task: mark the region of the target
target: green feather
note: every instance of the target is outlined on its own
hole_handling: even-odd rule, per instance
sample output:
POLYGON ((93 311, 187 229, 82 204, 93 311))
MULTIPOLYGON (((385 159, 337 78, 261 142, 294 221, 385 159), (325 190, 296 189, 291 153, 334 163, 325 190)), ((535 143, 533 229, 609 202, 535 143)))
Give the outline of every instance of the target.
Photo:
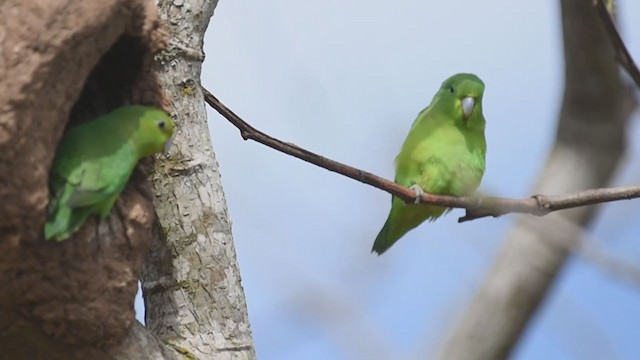
MULTIPOLYGON (((445 81, 434 97, 430 105, 420 113, 414 122, 396 160, 396 173, 395 182, 406 187, 417 185, 427 193, 458 196, 466 195, 476 190, 481 181, 485 167, 486 144, 484 135, 485 121, 482 112, 482 98, 485 84, 474 74, 456 74, 445 81), (467 110, 466 115, 462 100, 466 98, 467 110)), ((372 251, 381 254, 390 247, 405 234, 426 220, 434 220, 450 210, 442 207, 422 204, 405 204, 403 200, 392 196, 392 207, 384 226, 376 238, 372 251)))
POLYGON ((45 239, 63 241, 85 224, 90 216, 97 215, 106 219, 126 184, 139 159, 161 151, 172 135, 174 126, 170 117, 163 111, 154 108, 142 106, 125 106, 117 109, 96 119, 70 129, 60 141, 51 169, 49 185, 52 195, 49 207, 48 218, 44 228, 45 239))

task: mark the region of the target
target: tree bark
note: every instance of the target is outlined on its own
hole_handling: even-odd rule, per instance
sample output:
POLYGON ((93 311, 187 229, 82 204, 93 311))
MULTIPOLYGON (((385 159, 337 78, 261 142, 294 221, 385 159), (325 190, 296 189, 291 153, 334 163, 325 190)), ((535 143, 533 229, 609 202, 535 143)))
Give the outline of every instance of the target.
POLYGON ((178 125, 174 144, 167 158, 159 162, 154 177, 156 196, 155 204, 160 223, 142 278, 142 286, 145 302, 147 327, 168 344, 183 353, 204 359, 254 359, 255 355, 245 301, 231 231, 231 225, 221 184, 220 174, 210 139, 200 81, 201 68, 204 57, 202 48, 204 34, 217 3, 215 0, 183 0, 179 1, 159 1, 161 17, 168 21, 171 31, 171 40, 168 49, 157 58, 158 72, 165 90, 172 103, 172 115, 178 125))
MULTIPOLYGON (((547 163, 534 188, 535 193, 560 193, 604 186, 610 181, 625 150, 625 127, 634 104, 630 92, 621 79, 610 42, 590 1, 578 0, 561 0, 565 62, 565 89, 563 103, 559 118, 556 141, 547 163)), ((521 335, 528 321, 543 300, 568 255, 566 244, 578 241, 579 231, 568 234, 550 231, 558 221, 568 221, 579 226, 586 226, 592 221, 596 207, 590 206, 551 214, 543 218, 521 220, 508 236, 502 250, 484 282, 457 324, 448 335, 437 354, 439 359, 503 359, 509 356, 521 335)))

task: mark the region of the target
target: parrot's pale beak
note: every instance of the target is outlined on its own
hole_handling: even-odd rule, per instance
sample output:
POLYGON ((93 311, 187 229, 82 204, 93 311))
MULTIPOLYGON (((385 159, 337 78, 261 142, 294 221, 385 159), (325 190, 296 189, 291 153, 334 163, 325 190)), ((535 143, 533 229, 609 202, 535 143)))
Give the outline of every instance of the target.
POLYGON ((476 102, 474 98, 472 97, 466 97, 462 99, 461 104, 463 112, 464 118, 467 119, 469 118, 475 106, 476 102))
POLYGON ((163 148, 163 153, 166 154, 168 153, 170 148, 172 145, 173 141, 173 137, 170 137, 165 144, 163 148))

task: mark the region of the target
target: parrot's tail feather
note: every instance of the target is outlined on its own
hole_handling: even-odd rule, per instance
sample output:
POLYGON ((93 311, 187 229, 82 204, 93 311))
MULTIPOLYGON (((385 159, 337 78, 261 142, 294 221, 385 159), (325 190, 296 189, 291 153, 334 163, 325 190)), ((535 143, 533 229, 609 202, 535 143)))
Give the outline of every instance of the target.
POLYGON ((45 224, 44 229, 45 240, 51 240, 62 241, 69 238, 72 234, 81 228, 87 220, 90 215, 85 213, 76 214, 69 211, 63 214, 59 213, 52 219, 45 224))
POLYGON ((372 251, 380 255, 393 245, 397 241, 408 232, 416 227, 428 219, 432 221, 441 216, 446 209, 438 206, 420 205, 405 205, 401 203, 397 203, 392 209, 383 227, 375 240, 372 251))
POLYGON ((47 222, 44 227, 45 240, 50 240, 54 239, 59 241, 62 240, 68 236, 64 236, 66 225, 63 221, 55 221, 53 222, 47 222))
POLYGON ((390 220, 391 216, 390 216, 385 223, 383 227, 377 236, 374 243, 372 248, 372 252, 374 252, 379 255, 383 253, 393 245, 393 244, 401 237, 391 233, 391 224, 390 220))

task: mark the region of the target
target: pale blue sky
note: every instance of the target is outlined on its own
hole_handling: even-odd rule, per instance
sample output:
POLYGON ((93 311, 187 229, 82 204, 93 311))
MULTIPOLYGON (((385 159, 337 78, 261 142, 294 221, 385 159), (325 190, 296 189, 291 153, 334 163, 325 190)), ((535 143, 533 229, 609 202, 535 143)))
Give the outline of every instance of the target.
MULTIPOLYGON (((486 82, 484 106, 488 140, 487 170, 480 190, 503 196, 527 196, 552 142, 562 93, 563 65, 559 7, 556 1, 516 2, 506 0, 430 2, 414 1, 331 0, 320 2, 290 0, 221 0, 206 37, 203 85, 254 127, 323 155, 388 178, 393 178, 393 160, 416 114, 427 105, 443 80, 455 72, 474 72, 486 82)), ((233 224, 233 229, 258 357, 264 359, 388 359, 391 353, 400 359, 425 358, 472 295, 515 217, 509 216, 457 224, 458 211, 409 233, 381 258, 370 253, 371 245, 389 211, 389 194, 253 143, 243 141, 234 127, 210 109, 210 128, 233 224)), ((640 321, 640 289, 580 259, 572 259, 515 353, 514 359, 572 359, 632 358, 640 352, 637 325, 640 321)), ((609 205, 591 233, 604 244, 606 250, 640 264, 640 244, 638 240, 640 201, 609 205)), ((631 0, 620 2, 624 34, 633 54, 639 54, 640 4, 631 0)), ((627 184, 640 182, 639 131, 634 121, 626 167, 616 182, 627 184)))

